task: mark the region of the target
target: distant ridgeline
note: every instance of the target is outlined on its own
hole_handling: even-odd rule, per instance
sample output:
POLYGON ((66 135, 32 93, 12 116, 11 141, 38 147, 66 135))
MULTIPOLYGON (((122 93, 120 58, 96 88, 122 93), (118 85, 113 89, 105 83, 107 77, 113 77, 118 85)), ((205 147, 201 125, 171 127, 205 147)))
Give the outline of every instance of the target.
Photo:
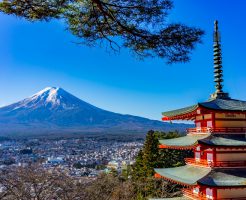
POLYGON ((152 130, 158 130, 163 131, 176 130, 183 132, 192 125, 170 123, 129 115, 124 115, 104 110, 83 101, 67 92, 61 88, 52 87, 48 87, 30 97, 16 103, 0 108, 0 135, 25 135, 23 136, 32 135, 42 135, 46 134, 53 135, 62 135, 84 133, 100 133, 105 134, 109 133, 118 134, 146 134, 147 131, 152 130))

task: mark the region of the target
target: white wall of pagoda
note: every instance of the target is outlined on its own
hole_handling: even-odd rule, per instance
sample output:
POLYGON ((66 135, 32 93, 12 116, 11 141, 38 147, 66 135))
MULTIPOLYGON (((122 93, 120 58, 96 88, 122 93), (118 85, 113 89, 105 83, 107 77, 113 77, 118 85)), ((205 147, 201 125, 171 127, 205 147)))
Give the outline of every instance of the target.
POLYGON ((221 148, 216 150, 216 160, 217 162, 224 161, 246 161, 246 150, 244 149, 221 149, 221 148), (232 152, 233 150, 233 154, 232 152))
POLYGON ((241 189, 234 188, 236 189, 232 188, 230 189, 217 189, 217 199, 230 198, 242 198, 244 197, 245 199, 246 193, 246 188, 239 188, 241 189))

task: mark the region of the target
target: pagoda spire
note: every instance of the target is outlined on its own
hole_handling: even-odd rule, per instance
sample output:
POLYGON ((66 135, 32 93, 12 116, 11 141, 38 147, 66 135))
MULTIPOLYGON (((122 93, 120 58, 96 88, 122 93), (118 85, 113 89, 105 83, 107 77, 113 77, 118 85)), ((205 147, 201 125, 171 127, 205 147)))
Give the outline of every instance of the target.
POLYGON ((221 49, 220 38, 220 34, 218 30, 218 22, 217 19, 214 23, 214 43, 213 47, 214 55, 214 82, 216 83, 215 87, 216 89, 216 93, 220 93, 223 92, 223 84, 222 86, 223 78, 222 62, 221 49))
POLYGON ((214 42, 213 46, 214 58, 214 75, 215 89, 216 89, 215 93, 211 95, 212 100, 213 99, 218 98, 229 98, 229 97, 228 93, 224 93, 223 90, 223 84, 222 86, 223 81, 223 77, 222 62, 221 44, 220 33, 218 27, 218 22, 216 19, 214 22, 214 42))

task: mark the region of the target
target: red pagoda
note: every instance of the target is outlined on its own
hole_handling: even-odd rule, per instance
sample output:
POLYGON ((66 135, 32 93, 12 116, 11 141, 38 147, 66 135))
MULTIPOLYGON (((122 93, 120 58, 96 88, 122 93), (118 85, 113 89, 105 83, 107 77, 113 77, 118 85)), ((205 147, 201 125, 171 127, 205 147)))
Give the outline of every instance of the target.
POLYGON ((183 197, 173 198, 172 199, 216 200, 246 200, 246 101, 243 101, 230 98, 228 94, 223 91, 221 44, 220 43, 220 35, 218 29, 218 21, 214 22, 214 69, 215 85, 216 91, 211 96, 209 100, 195 105, 180 109, 162 113, 164 121, 177 120, 192 120, 195 124, 195 128, 191 128, 187 130, 187 135, 179 138, 163 140, 160 140, 160 148, 171 149, 193 150, 194 154, 194 158, 185 158, 186 166, 171 168, 155 169, 155 177, 159 178, 163 178, 167 180, 184 186, 183 193, 183 197))

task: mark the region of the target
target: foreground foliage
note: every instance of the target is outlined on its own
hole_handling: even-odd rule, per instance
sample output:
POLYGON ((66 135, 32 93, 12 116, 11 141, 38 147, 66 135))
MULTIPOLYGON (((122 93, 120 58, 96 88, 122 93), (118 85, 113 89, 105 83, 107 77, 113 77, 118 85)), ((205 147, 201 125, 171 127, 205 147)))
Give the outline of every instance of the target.
POLYGON ((80 38, 82 43, 89 45, 101 44, 105 41, 113 51, 119 51, 121 46, 129 48, 141 58, 148 56, 156 56, 162 58, 166 58, 167 62, 171 63, 188 61, 190 52, 194 49, 196 43, 201 42, 202 30, 198 28, 192 27, 179 23, 169 23, 167 18, 171 9, 173 8, 173 4, 171 0, 31 0, 2 0, 0 3, 0 10, 4 13, 19 16, 31 21, 43 20, 48 21, 52 19, 61 19, 66 22, 67 26, 71 33, 80 38))
POLYGON ((156 180, 152 177, 145 182, 140 180, 124 179, 123 177, 112 174, 102 174, 94 181, 84 181, 82 182, 75 180, 64 174, 55 172, 49 172, 35 166, 31 166, 33 167, 18 168, 6 171, 0 174, 0 183, 1 187, 0 196, 0 200, 74 200, 93 200, 97 199, 104 200, 136 200, 147 199, 144 197, 150 196, 149 188, 153 189, 152 196, 172 196, 177 194, 176 189, 165 181, 160 180, 156 180))

